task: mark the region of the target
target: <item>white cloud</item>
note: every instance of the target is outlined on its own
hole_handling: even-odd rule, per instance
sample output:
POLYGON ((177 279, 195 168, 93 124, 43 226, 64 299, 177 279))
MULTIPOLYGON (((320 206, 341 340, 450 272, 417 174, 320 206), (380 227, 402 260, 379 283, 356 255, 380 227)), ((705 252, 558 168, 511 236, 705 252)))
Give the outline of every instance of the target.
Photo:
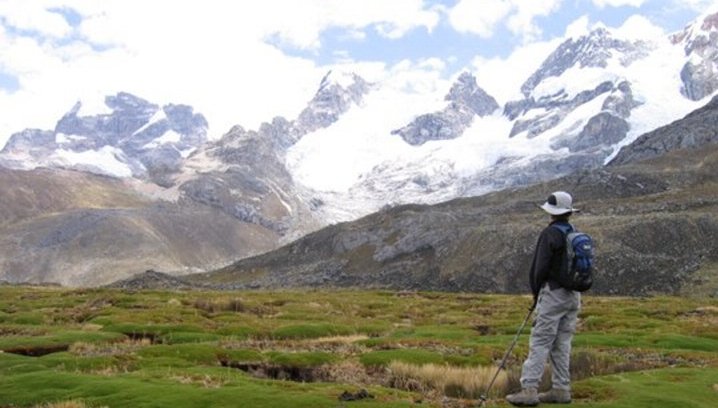
POLYGON ((595 5, 600 8, 609 7, 614 7, 629 6, 638 8, 642 6, 647 0, 592 0, 595 5))
POLYGON ((501 0, 460 0, 449 12, 449 21, 456 30, 460 32, 472 33, 480 36, 486 38, 493 36, 495 28, 499 23, 505 19, 514 6, 510 2, 501 0))
POLYGON ((680 8, 685 8, 687 7, 699 12, 703 13, 707 11, 715 12, 718 8, 718 0, 674 0, 675 7, 680 8))
MULTIPOLYGON (((633 40, 642 40, 651 41, 665 37, 666 33, 664 29, 654 24, 648 19, 641 15, 636 14, 627 18, 620 27, 609 28, 618 38, 633 40)), ((569 38, 577 38, 581 36, 586 35, 591 31, 599 27, 607 28, 604 24, 600 22, 592 23, 587 15, 583 15, 567 26, 564 37, 569 38)))
POLYGON ((53 2, 48 0, 36 0, 32 1, 22 0, 2 0, 0 3, 0 17, 4 18, 7 24, 15 29, 33 31, 45 36, 60 38, 70 33, 72 29, 65 19, 58 13, 49 11, 48 8, 52 8, 53 2))
POLYGON ((425 68, 433 70, 440 72, 446 68, 446 62, 440 59, 436 58, 430 58, 419 62, 418 66, 421 68, 425 68))
POLYGON ((565 31, 565 38, 576 38, 580 37, 589 33, 591 29, 589 17, 587 15, 583 15, 568 25, 565 31))
POLYGON ((631 40, 649 40, 651 41, 663 38, 667 35, 664 29, 655 25, 646 18, 640 15, 633 15, 626 20, 622 26, 614 30, 615 34, 619 37, 631 40))
POLYGON ((236 6, 244 11, 236 16, 246 26, 263 35, 277 35, 280 40, 297 48, 312 49, 320 46, 320 34, 328 28, 341 27, 354 31, 367 28, 371 28, 381 35, 390 38, 399 38, 415 28, 423 28, 430 31, 438 24, 440 17, 438 10, 425 9, 422 0, 394 0, 390 1, 378 0, 349 1, 317 0, 293 1, 289 0, 265 0, 249 6, 251 12, 247 13, 248 6, 236 6), (249 17, 242 20, 242 16, 249 17))
POLYGON ((560 43, 563 39, 556 39, 549 41, 532 43, 519 47, 506 58, 494 58, 488 59, 480 57, 475 58, 472 63, 479 86, 496 99, 502 105, 507 102, 524 98, 519 89, 524 82, 542 64, 545 59, 560 43))
POLYGON ((536 17, 545 16, 557 11, 563 0, 548 0, 536 1, 514 0, 460 0, 453 8, 448 11, 449 21, 456 30, 460 32, 472 33, 484 38, 492 37, 497 27, 503 24, 513 33, 528 41, 540 36, 541 30, 534 21, 536 17))
POLYGON ((542 33, 540 28, 534 21, 536 17, 547 16, 558 10, 563 0, 553 0, 531 1, 514 0, 516 7, 516 12, 510 16, 506 26, 515 34, 523 37, 526 42, 540 37, 542 33))

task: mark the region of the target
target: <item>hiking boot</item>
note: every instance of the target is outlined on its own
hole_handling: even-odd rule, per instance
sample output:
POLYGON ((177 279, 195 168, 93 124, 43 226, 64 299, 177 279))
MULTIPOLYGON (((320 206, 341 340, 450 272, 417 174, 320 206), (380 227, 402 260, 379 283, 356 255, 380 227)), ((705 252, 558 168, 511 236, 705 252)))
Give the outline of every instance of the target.
POLYGON ((570 391, 553 388, 551 390, 538 394, 538 398, 540 402, 545 403, 562 403, 564 404, 571 403, 571 395, 570 391))
POLYGON ((519 393, 511 394, 506 396, 506 400, 513 405, 518 406, 537 406, 540 402, 538 397, 537 388, 523 388, 519 393))

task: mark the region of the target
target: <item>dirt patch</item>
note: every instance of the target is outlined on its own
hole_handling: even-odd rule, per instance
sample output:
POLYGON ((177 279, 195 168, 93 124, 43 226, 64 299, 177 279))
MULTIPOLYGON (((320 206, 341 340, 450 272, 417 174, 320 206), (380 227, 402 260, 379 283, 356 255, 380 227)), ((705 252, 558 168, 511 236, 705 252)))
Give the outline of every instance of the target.
POLYGON ((356 401, 364 399, 372 399, 375 397, 366 390, 367 389, 362 389, 355 393, 352 393, 348 391, 345 391, 337 398, 341 401, 356 401))
POLYGON ((349 336, 339 336, 300 340, 284 339, 279 340, 263 338, 252 338, 244 340, 223 341, 220 345, 225 348, 234 349, 253 349, 263 351, 321 352, 327 352, 344 356, 363 354, 367 348, 358 342, 370 338, 362 335, 351 335, 349 336))
POLYGON ((145 342, 149 341, 150 344, 161 344, 163 343, 162 339, 160 335, 154 333, 136 332, 123 332, 123 334, 133 341, 140 342, 145 342))
POLYGON ((235 362, 224 360, 220 360, 220 364, 224 367, 229 367, 238 369, 258 378, 262 378, 300 382, 312 382, 325 381, 328 380, 321 375, 323 371, 316 367, 308 367, 290 366, 266 363, 257 363, 235 362))
POLYGON ((705 306, 703 307, 699 307, 695 309, 695 313, 704 315, 707 314, 718 315, 718 307, 714 306, 705 306))
POLYGON ((473 331, 474 330, 483 336, 486 336, 494 333, 494 330, 488 325, 479 324, 474 326, 473 327, 473 331))
POLYGON ((316 366, 295 366, 261 362, 242 362, 220 359, 219 363, 223 366, 238 369, 258 378, 282 380, 300 382, 327 382, 345 384, 357 386, 365 386, 370 384, 387 386, 389 383, 387 370, 383 369, 368 369, 356 361, 345 361, 334 364, 324 364, 316 366))
POLYGON ((69 349, 69 345, 53 345, 51 346, 44 346, 24 347, 24 346, 7 349, 3 352, 22 355, 34 357, 38 357, 54 353, 67 351, 69 349))

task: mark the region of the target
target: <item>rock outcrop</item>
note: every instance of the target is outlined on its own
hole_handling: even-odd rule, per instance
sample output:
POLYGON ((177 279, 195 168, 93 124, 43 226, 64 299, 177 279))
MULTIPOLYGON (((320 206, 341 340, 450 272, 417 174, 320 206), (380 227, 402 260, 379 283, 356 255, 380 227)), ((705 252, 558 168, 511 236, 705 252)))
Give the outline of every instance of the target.
POLYGON ((718 13, 706 15, 688 26, 682 31, 672 36, 672 41, 683 46, 687 60, 679 74, 683 84, 681 91, 683 95, 692 100, 700 100, 714 93, 718 88, 718 13))
POLYGON ((464 71, 459 77, 444 99, 450 103, 445 109, 439 112, 420 115, 409 124, 401 129, 393 130, 391 134, 401 136, 403 140, 412 145, 421 145, 432 140, 447 140, 456 138, 462 135, 465 129, 469 127, 476 116, 486 116, 497 110, 499 106, 496 100, 479 87, 474 76, 464 71))
POLYGON ((127 93, 120 93, 105 98, 104 105, 108 112, 83 116, 83 101, 79 102, 57 122, 53 131, 29 129, 12 135, 0 155, 0 164, 6 167, 26 169, 38 167, 49 167, 73 169, 117 177, 133 177, 149 180, 162 186, 172 186, 172 176, 180 171, 186 157, 205 143, 208 124, 205 118, 188 106, 169 104, 162 107, 127 93))
POLYGON ((625 164, 660 156, 677 149, 702 149, 704 146, 718 142, 718 129, 716 125, 718 121, 718 96, 715 96, 709 103, 688 115, 684 118, 645 134, 641 136, 631 144, 622 148, 610 164, 615 165, 625 164))

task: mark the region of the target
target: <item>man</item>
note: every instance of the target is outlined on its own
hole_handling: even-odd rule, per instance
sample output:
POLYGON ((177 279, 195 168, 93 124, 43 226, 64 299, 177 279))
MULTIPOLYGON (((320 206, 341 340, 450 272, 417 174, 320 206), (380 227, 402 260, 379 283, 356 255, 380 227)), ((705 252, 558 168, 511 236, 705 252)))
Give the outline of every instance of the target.
POLYGON ((573 229, 568 222, 570 215, 578 210, 572 207, 572 196, 565 191, 553 192, 541 208, 549 214, 552 222, 540 233, 530 271, 530 283, 536 309, 536 315, 530 338, 528 356, 522 367, 521 381, 522 391, 506 396, 507 401, 516 406, 537 406, 539 402, 554 403, 571 403, 569 363, 572 339, 580 306, 580 293, 560 287, 556 278, 561 272, 561 268, 567 268, 564 230, 573 229), (551 390, 539 394, 537 390, 543 374, 545 362, 549 357, 553 369, 551 390))

